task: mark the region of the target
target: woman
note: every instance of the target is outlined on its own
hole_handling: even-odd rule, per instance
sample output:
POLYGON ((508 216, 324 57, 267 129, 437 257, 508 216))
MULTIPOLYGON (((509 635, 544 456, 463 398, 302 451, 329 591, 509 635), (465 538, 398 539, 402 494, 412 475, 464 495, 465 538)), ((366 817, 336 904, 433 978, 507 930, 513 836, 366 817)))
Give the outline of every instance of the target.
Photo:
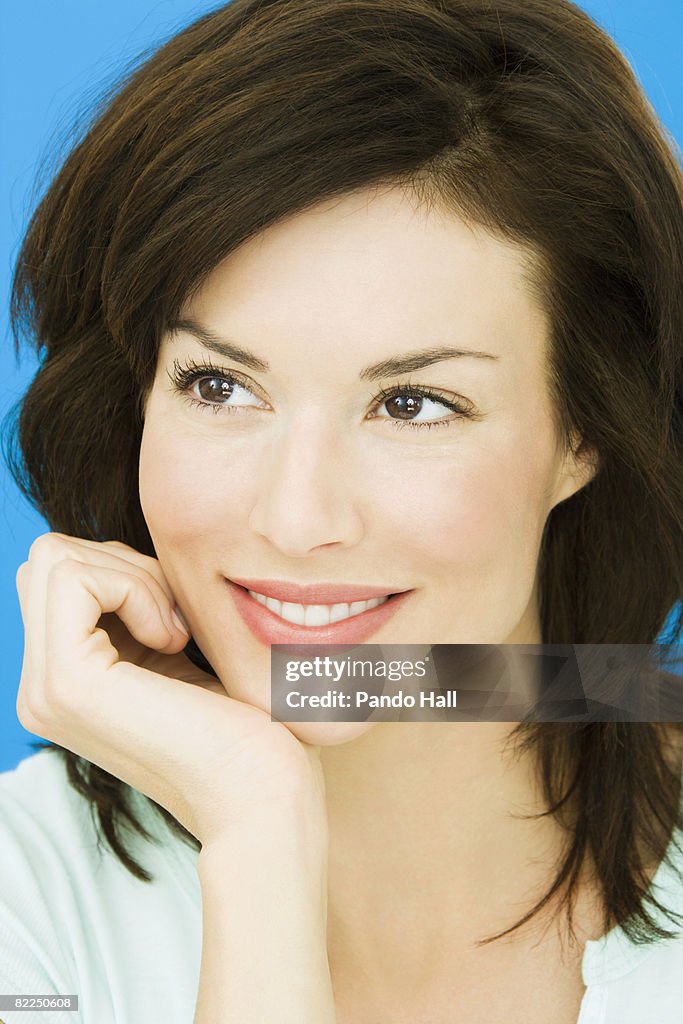
POLYGON ((269 713, 270 646, 275 643, 652 643, 670 620, 668 640, 680 637, 683 584, 681 347, 683 223, 681 173, 622 57, 586 16, 568 2, 501 0, 236 0, 181 32, 134 74, 70 156, 36 212, 18 262, 14 316, 45 358, 22 406, 14 470, 54 531, 37 540, 17 577, 27 642, 17 707, 22 724, 54 745, 3 778, 3 841, 12 869, 2 893, 0 983, 8 992, 79 993, 83 1022, 171 1020, 364 1024, 369 1021, 673 1022, 681 1002, 683 879, 679 872, 681 729, 654 724, 272 722, 269 713), (38 825, 38 796, 50 815, 38 825))

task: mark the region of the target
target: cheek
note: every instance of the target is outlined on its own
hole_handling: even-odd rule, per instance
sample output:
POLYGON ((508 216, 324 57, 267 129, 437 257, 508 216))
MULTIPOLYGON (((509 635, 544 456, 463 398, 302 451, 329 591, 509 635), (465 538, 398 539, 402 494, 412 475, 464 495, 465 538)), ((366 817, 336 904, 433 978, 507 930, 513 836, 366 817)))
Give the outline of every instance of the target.
POLYGON ((240 487, 243 476, 236 467, 230 470, 216 456, 215 447, 200 437, 183 436, 146 421, 141 444, 139 466, 139 485, 142 510, 159 558, 172 564, 180 560, 195 559, 200 551, 215 550, 219 536, 223 551, 230 543, 230 536, 239 526, 239 510, 245 508, 245 496, 240 487))
POLYGON ((377 497, 383 504, 382 527, 391 533, 397 550, 413 554, 416 564, 429 561, 448 573, 453 565, 479 567, 487 561, 501 566, 512 557, 535 560, 548 510, 549 462, 551 455, 544 444, 531 444, 528 433, 511 429, 484 436, 483 431, 475 444, 472 436, 447 451, 428 450, 404 465, 401 472, 384 475, 376 466, 377 497))

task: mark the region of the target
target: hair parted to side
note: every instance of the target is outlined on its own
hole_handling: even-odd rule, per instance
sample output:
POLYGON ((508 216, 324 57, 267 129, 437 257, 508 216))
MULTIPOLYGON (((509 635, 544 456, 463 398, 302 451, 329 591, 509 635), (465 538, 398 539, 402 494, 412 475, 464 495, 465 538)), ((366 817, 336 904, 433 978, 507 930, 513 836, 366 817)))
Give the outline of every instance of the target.
MULTIPOLYGON (((586 14, 564 0, 234 0, 178 33, 126 81, 64 163, 33 216, 17 265, 13 296, 15 334, 37 348, 43 362, 21 405, 10 463, 19 485, 54 530, 96 540, 118 539, 154 555, 138 498, 137 473, 142 399, 152 382, 161 334, 212 269, 243 242, 284 216, 355 189, 402 185, 426 203, 445 206, 525 248, 538 262, 537 292, 551 319, 550 381, 563 438, 575 432, 599 454, 595 480, 550 512, 539 567, 543 640, 547 643, 652 643, 683 593, 683 181, 676 157, 623 56, 586 14)), ((660 863, 680 821, 680 764, 660 724, 522 724, 514 731, 524 748, 536 751, 550 815, 572 811, 568 852, 547 895, 505 935, 559 898, 570 922, 579 869, 590 856, 603 891, 606 929, 619 923, 636 942, 672 935, 649 915, 647 903, 677 918, 646 892, 645 862, 660 863)), ((55 746, 65 759, 71 782, 91 803, 109 845, 134 875, 151 878, 126 850, 122 822, 145 833, 126 803, 126 785, 78 756, 55 746)), ((176 833, 199 845, 164 808, 157 808, 176 833)), ((666 639, 682 637, 681 607, 666 639)))

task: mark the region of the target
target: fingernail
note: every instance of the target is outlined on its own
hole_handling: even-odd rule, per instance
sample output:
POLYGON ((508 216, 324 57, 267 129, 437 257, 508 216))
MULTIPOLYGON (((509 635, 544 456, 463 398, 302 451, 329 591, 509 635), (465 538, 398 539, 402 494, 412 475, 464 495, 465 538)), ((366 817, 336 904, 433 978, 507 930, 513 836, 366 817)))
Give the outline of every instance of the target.
POLYGON ((190 631, 186 623, 178 606, 176 604, 171 613, 173 619, 179 629, 190 637, 190 631))

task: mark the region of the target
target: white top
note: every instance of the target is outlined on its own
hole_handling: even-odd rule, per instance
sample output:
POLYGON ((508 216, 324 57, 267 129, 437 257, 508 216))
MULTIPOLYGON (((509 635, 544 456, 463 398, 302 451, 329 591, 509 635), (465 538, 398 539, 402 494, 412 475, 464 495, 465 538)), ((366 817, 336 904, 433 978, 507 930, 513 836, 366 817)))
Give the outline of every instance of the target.
MULTIPOLYGON (((97 834, 88 802, 70 786, 60 755, 47 749, 24 759, 14 770, 0 774, 0 994, 79 996, 79 1011, 0 1011, 0 1021, 10 1024, 188 1024, 193 1020, 198 986, 201 950, 201 894, 196 869, 198 852, 171 832, 148 799, 131 790, 142 823, 161 841, 150 843, 131 831, 128 848, 155 879, 151 884, 135 879, 106 847, 98 854, 97 834)), ((642 946, 633 945, 618 927, 599 940, 586 942, 582 970, 586 988, 577 1024, 683 1024, 683 936, 642 946)), ((654 894, 665 905, 683 914, 683 884, 664 861, 653 879, 654 894)), ((669 847, 677 865, 683 868, 683 856, 669 847)), ((651 910, 666 927, 676 930, 666 917, 651 910)))

